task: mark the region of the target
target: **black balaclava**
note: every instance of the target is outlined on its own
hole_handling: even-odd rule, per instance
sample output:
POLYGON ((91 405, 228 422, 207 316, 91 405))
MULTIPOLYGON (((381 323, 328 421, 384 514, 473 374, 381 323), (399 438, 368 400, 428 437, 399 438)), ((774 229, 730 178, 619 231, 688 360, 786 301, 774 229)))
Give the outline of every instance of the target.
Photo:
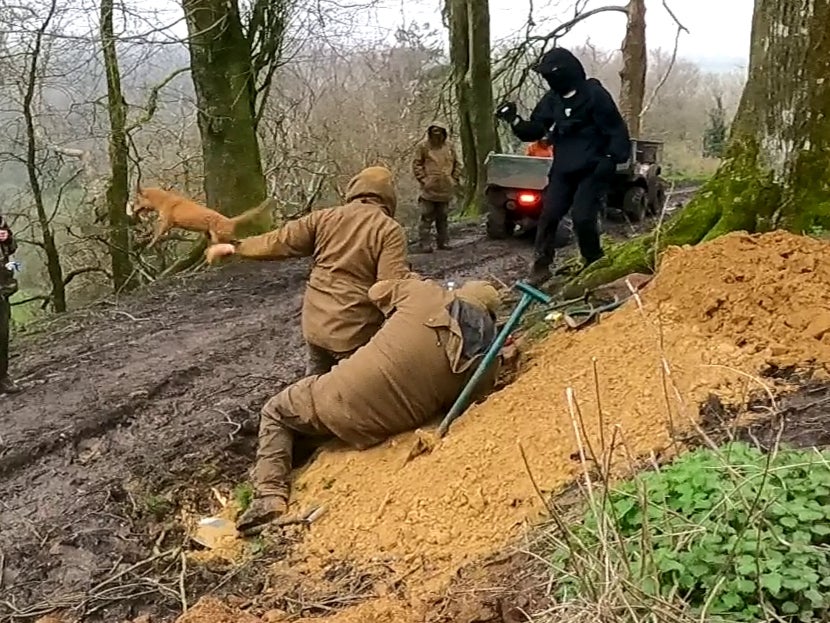
POLYGON ((581 63, 569 50, 562 48, 553 48, 544 54, 539 63, 533 67, 533 71, 541 75, 553 91, 560 95, 564 95, 578 88, 586 79, 585 70, 581 63))

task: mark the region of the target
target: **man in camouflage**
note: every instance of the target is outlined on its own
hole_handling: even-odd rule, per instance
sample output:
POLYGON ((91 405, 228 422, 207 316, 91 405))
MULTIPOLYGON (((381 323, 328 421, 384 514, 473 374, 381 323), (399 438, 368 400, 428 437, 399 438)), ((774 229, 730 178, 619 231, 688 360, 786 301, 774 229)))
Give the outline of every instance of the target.
POLYGON ((0 394, 9 394, 18 392, 19 388, 11 379, 8 374, 9 362, 9 341, 11 313, 10 297, 17 291, 18 285, 12 270, 6 266, 10 261, 12 256, 16 250, 16 243, 9 227, 1 214, 0 217, 0 394))

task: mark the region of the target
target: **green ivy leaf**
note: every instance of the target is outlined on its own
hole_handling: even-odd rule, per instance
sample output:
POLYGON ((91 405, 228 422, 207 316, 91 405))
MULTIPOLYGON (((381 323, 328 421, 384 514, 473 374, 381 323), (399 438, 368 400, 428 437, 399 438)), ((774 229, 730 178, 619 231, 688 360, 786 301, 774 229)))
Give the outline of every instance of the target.
POLYGON ((812 533, 818 536, 825 536, 830 535, 830 525, 819 523, 815 523, 810 529, 812 533))
POLYGON ((742 579, 738 579, 735 584, 736 589, 741 593, 746 594, 751 594, 756 592, 757 588, 756 584, 750 580, 742 579))
POLYGON ((744 604, 743 600, 738 594, 731 592, 726 592, 720 598, 720 602, 725 606, 724 610, 729 611, 733 611, 740 610, 744 604))
POLYGON ((815 589, 810 589, 803 592, 804 597, 810 601, 813 608, 818 609, 823 608, 827 606, 827 601, 822 593, 821 593, 815 589))
POLYGON ((777 573, 769 573, 761 576, 760 581, 761 586, 769 591, 774 596, 778 596, 781 590, 783 579, 781 575, 777 573))
POLYGON ((795 603, 791 601, 785 601, 781 606, 781 611, 783 614, 792 615, 797 614, 800 610, 799 606, 795 603))

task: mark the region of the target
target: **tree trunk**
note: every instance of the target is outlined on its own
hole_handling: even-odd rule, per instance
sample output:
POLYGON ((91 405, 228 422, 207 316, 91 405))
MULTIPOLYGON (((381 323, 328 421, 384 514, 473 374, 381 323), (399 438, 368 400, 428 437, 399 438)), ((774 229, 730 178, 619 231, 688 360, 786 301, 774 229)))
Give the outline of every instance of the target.
POLYGON ((50 298, 55 311, 61 313, 67 310, 66 292, 62 265, 50 219, 45 206, 42 187, 40 182, 37 155, 37 138, 34 120, 33 104, 38 82, 38 69, 44 36, 56 11, 58 0, 52 0, 49 13, 36 33, 32 45, 31 60, 27 73, 22 109, 26 131, 26 166, 29 183, 35 205, 42 240, 40 245, 46 255, 46 264, 51 286, 50 298))
MULTIPOLYGON (((182 0, 189 34, 188 40, 191 59, 191 72, 197 99, 199 128, 201 137, 205 179, 204 183, 207 205, 227 215, 235 215, 262 202, 266 196, 266 183, 263 174, 255 124, 255 88, 250 45, 243 32, 237 0, 182 0)), ((260 231, 270 225, 270 215, 263 215, 263 219, 246 229, 245 233, 260 231)))
POLYGON ((470 34, 470 64, 469 77, 471 98, 469 103, 475 138, 476 175, 475 198, 476 204, 481 212, 484 203, 484 196, 486 184, 486 168, 484 164, 488 154, 496 149, 496 132, 492 91, 489 2, 485 0, 468 0, 468 26, 470 34))
POLYGON ((468 6, 467 0, 446 0, 449 16, 450 57, 459 121, 459 131, 462 147, 462 154, 464 169, 465 190, 461 212, 469 212, 475 202, 478 179, 478 159, 476 153, 476 138, 472 113, 472 95, 468 81, 471 60, 468 6))
POLYGON ((644 103, 647 67, 646 16, 645 0, 630 0, 627 7, 627 24, 625 37, 621 49, 623 66, 620 72, 621 83, 620 92, 620 110, 627 125, 632 138, 639 138, 641 126, 641 114, 644 103))
POLYGON ((805 233, 815 229, 830 230, 830 189, 825 182, 830 166, 830 51, 830 39, 827 35, 830 18, 830 0, 755 0, 748 79, 732 128, 724 160, 716 173, 684 210, 670 220, 662 230, 620 245, 573 283, 577 287, 589 287, 618 278, 635 271, 647 271, 653 268, 656 253, 669 245, 696 244, 735 230, 759 232, 780 228, 797 233, 805 233))
POLYGON ((126 209, 129 198, 128 163, 128 146, 126 126, 127 116, 127 108, 121 86, 121 79, 113 27, 113 0, 101 0, 100 9, 100 31, 107 82, 107 94, 110 125, 109 152, 111 175, 107 188, 106 195, 108 209, 109 249, 113 286, 117 292, 126 289, 133 272, 130 254, 130 224, 126 209))

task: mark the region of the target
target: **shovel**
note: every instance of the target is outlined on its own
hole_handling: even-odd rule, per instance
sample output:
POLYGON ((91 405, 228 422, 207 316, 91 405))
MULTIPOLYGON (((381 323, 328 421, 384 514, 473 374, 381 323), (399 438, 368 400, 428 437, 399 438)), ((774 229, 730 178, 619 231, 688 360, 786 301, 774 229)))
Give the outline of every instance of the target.
POLYGON ((614 301, 598 307, 576 308, 568 310, 564 313, 564 320, 567 326, 571 329, 576 330, 586 326, 598 320, 601 314, 616 309, 622 305, 627 299, 620 300, 615 296, 614 301))

